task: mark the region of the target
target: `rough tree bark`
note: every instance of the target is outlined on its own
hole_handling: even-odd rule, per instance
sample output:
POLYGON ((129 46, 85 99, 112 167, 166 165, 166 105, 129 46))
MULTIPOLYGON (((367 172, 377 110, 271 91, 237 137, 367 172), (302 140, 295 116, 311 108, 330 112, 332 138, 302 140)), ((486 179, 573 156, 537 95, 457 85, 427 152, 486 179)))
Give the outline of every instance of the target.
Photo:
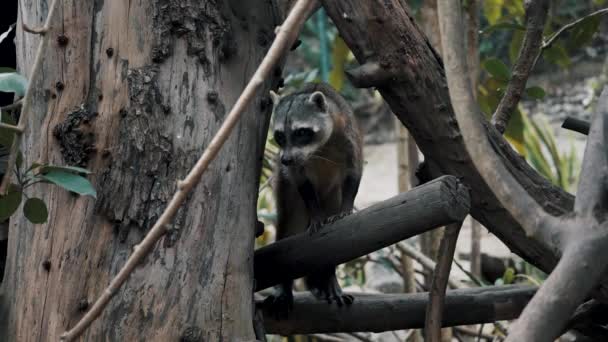
MULTIPOLYGON (((263 57, 273 37, 279 13, 268 1, 241 2, 152 0, 140 2, 63 0, 49 33, 52 38, 39 76, 29 74, 38 37, 18 30, 17 47, 20 70, 38 86, 23 145, 26 166, 35 161, 84 166, 95 172, 91 179, 98 191, 98 200, 76 197, 59 188, 45 185, 34 186, 30 194, 44 199, 50 210, 49 223, 34 227, 21 216, 11 221, 8 260, 0 312, 7 341, 58 340, 59 335, 78 320, 124 262, 151 223, 155 221, 175 189, 176 183, 197 159, 263 57), (67 37, 67 45, 58 44, 60 35, 67 37)), ((132 275, 114 301, 84 336, 84 340, 136 341, 143 340, 253 340, 252 315, 252 255, 258 176, 271 106, 267 98, 268 89, 277 81, 277 74, 265 86, 206 175, 177 216, 170 232, 159 244, 156 250, 132 275)), ((37 26, 48 11, 47 0, 22 0, 23 18, 30 26, 37 26)))

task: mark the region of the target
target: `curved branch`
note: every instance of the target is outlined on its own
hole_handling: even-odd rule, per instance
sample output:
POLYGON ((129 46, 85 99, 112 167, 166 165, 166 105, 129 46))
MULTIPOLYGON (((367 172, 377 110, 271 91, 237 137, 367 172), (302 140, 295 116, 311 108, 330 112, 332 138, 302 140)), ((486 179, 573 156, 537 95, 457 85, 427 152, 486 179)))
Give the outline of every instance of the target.
POLYGON ((140 262, 151 252, 156 243, 167 231, 167 225, 172 219, 186 199, 190 191, 197 185, 208 166, 217 155, 239 120, 241 115, 253 98, 256 92, 261 86, 281 57, 291 47, 310 12, 317 4, 317 0, 298 0, 282 26, 278 28, 276 37, 265 57, 238 99, 218 131, 198 161, 183 181, 178 181, 177 190, 170 202, 160 217, 142 241, 134 247, 134 251, 125 264, 91 308, 73 328, 61 335, 61 341, 69 341, 81 335, 87 328, 102 312, 108 303, 140 262))
POLYGON ((477 170, 501 203, 521 225, 528 235, 547 245, 547 241, 560 240, 561 236, 557 230, 556 219, 545 211, 526 191, 507 169, 503 162, 489 144, 487 135, 483 125, 485 121, 472 95, 466 64, 466 57, 464 49, 462 13, 460 1, 440 0, 438 6, 439 20, 449 92, 453 108, 460 127, 467 150, 477 170))
POLYGON ((425 335, 430 342, 438 342, 442 341, 441 330, 444 305, 446 290, 457 241, 460 230, 462 226, 462 221, 446 227, 445 232, 440 244, 439 253, 437 264, 433 274, 432 282, 429 294, 429 302, 426 310, 425 329, 425 335))
POLYGON ((526 83, 541 50, 543 38, 543 31, 547 16, 550 0, 533 0, 527 2, 526 21, 526 31, 523 42, 517 61, 514 66, 511 79, 508 84, 507 88, 492 118, 492 122, 500 133, 504 133, 506 129, 511 116, 520 100, 526 87, 526 83))

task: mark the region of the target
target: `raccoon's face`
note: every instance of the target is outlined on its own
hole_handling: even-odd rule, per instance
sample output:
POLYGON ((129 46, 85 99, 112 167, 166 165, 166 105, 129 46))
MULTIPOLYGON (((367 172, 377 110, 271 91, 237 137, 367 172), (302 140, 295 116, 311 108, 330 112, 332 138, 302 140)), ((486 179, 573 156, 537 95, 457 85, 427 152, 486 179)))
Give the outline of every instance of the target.
POLYGON ((314 156, 318 151, 329 139, 333 130, 333 121, 330 111, 329 104, 324 95, 318 91, 311 94, 300 94, 283 98, 276 106, 273 124, 273 130, 274 138, 280 149, 280 159, 282 164, 286 166, 294 166, 301 165, 314 156))

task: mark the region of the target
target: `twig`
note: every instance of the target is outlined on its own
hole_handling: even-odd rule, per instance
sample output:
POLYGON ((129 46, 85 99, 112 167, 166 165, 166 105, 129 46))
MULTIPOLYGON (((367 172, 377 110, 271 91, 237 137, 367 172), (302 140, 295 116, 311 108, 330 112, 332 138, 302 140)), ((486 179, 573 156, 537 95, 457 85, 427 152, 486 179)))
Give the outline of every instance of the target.
MULTIPOLYGON (((400 252, 406 255, 415 260, 422 266, 427 269, 433 271, 436 267, 436 263, 431 259, 420 251, 406 242, 403 242, 396 245, 400 252)), ((448 284, 451 288, 458 289, 463 287, 459 282, 451 277, 448 277, 448 284)))
POLYGON ((433 342, 441 342, 441 336, 442 320, 445 294, 458 237, 463 222, 451 224, 446 227, 440 246, 437 264, 434 272, 429 295, 429 300, 426 311, 425 326, 425 335, 428 341, 433 342))
POLYGON ((549 7, 549 0, 534 0, 526 2, 526 31, 521 49, 517 60, 513 68, 512 76, 509 82, 504 95, 499 103, 495 112, 492 117, 492 121, 496 128, 501 134, 505 132, 510 118, 521 98, 525 88, 527 80, 534 66, 541 49, 543 37, 543 31, 549 7))
POLYGON ((287 51, 299 33, 301 27, 311 11, 317 4, 317 0, 298 0, 282 26, 278 28, 276 37, 266 55, 227 117, 203 154, 183 181, 177 181, 177 191, 163 213, 140 244, 136 245, 133 253, 122 268, 86 314, 72 329, 61 335, 61 341, 70 341, 82 334, 85 330, 101 313, 110 300, 117 292, 135 268, 151 251, 155 244, 167 231, 166 227, 184 202, 188 194, 198 183, 210 163, 217 155, 238 121, 241 115, 252 100, 257 90, 263 85, 264 81, 271 73, 284 52, 287 51))
POLYGON ((601 15, 608 13, 608 8, 604 8, 591 13, 572 22, 562 27, 557 31, 548 39, 542 44, 542 50, 549 48, 558 37, 564 32, 570 29, 586 19, 596 16, 601 15))
MULTIPOLYGON (((16 162, 18 150, 21 142, 21 138, 25 130, 30 110, 35 83, 35 78, 40 74, 40 70, 42 63, 42 59, 43 53, 49 41, 49 37, 45 35, 41 39, 39 44, 25 95, 22 101, 23 104, 21 113, 17 127, 19 130, 15 136, 11 147, 7 166, 7 170, 12 170, 16 162)), ((48 14, 43 28, 48 31, 54 16, 59 0, 53 0, 50 6, 48 14)), ((6 172, 0 186, 0 194, 5 194, 9 186, 12 172, 6 172)))
POLYGON ((588 121, 582 120, 572 117, 571 118, 570 116, 566 118, 561 127, 570 130, 575 131, 582 134, 587 135, 589 134, 590 127, 590 123, 588 121))
POLYGON ((23 129, 18 126, 8 124, 0 122, 0 128, 2 128, 10 130, 16 132, 16 133, 21 134, 23 131, 23 129))

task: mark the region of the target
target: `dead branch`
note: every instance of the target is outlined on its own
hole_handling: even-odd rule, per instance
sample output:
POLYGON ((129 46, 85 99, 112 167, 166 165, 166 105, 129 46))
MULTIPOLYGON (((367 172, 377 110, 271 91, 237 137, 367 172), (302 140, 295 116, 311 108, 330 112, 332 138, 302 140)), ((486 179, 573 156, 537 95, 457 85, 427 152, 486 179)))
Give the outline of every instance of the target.
POLYGON ((0 122, 0 128, 3 128, 14 132, 18 134, 19 134, 23 133, 23 129, 18 126, 13 125, 0 122))
POLYGON ((170 202, 163 213, 142 241, 134 247, 134 251, 125 264, 87 313, 83 317, 72 329, 62 334, 61 340, 69 341, 81 335, 86 329, 101 313, 109 301, 113 297, 135 268, 151 251, 157 242, 167 232, 167 226, 186 199, 189 192, 197 185, 208 166, 217 155, 239 120, 242 113, 248 105, 282 56, 291 47, 310 12, 317 4, 317 0, 298 0, 282 26, 278 27, 276 37, 263 60, 231 110, 220 128, 200 158, 184 180, 177 182, 177 190, 170 202))
POLYGON ((537 57, 540 54, 543 37, 543 32, 546 20, 550 2, 549 0, 532 0, 525 2, 526 6, 526 31, 520 52, 517 60, 513 68, 512 75, 505 92, 492 118, 492 122, 500 133, 504 133, 507 127, 510 118, 520 100, 523 93, 529 76, 535 64, 537 57))
MULTIPOLYGON (((22 100, 22 109, 17 127, 14 130, 16 133, 11 147, 7 165, 7 171, 4 176, 0 185, 0 194, 5 194, 9 187, 11 180, 12 172, 9 170, 13 170, 16 162, 18 149, 21 143, 22 136, 25 132, 27 120, 30 114, 30 110, 36 77, 39 77, 43 58, 43 54, 46 49, 49 42, 49 38, 48 35, 44 35, 39 43, 27 88, 24 98, 22 100)), ((50 5, 48 14, 43 27, 43 30, 50 31, 51 24, 54 19, 55 13, 58 6, 59 0, 53 0, 50 5)))
POLYGON ((433 273, 433 277, 429 294, 429 302, 426 310, 425 329, 425 336, 431 342, 441 342, 442 338, 441 333, 443 310, 446 290, 457 241, 460 230, 462 226, 462 221, 447 226, 440 244, 438 259, 436 267, 433 273))
MULTIPOLYGON (((263 299, 256 300, 256 304, 263 309, 266 332, 270 334, 290 335, 295 334, 349 332, 377 332, 424 328, 425 312, 429 299, 428 293, 421 292, 408 294, 375 294, 351 293, 355 298, 353 304, 347 308, 329 304, 318 300, 308 293, 294 293, 294 308, 287 320, 275 320, 263 304, 263 299)), ((517 317, 536 290, 534 286, 508 285, 466 289, 450 290, 446 292, 443 322, 444 327, 495 322, 501 320, 510 320, 517 317)))
POLYGON ((466 217, 469 207, 469 192, 454 176, 443 176, 413 189, 327 225, 317 234, 310 235, 306 233, 293 236, 256 250, 254 258, 254 271, 256 291, 275 285, 285 280, 298 278, 326 266, 334 266, 351 260, 439 226, 461 221, 466 217))

